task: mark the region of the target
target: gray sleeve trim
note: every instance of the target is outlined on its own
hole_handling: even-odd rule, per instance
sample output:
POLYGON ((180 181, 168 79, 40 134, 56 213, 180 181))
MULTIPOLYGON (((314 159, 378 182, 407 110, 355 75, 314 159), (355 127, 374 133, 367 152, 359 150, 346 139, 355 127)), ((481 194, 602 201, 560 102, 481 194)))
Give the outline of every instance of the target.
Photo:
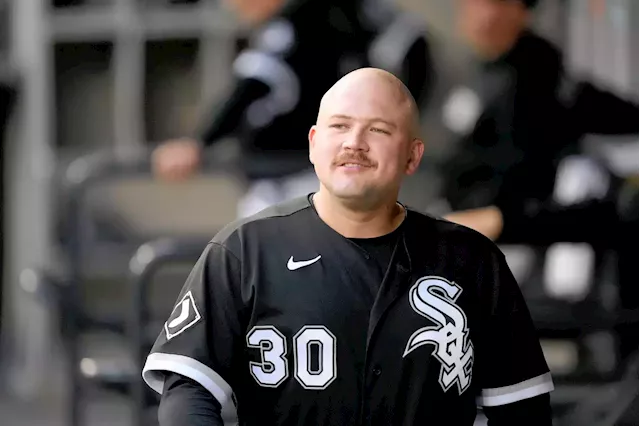
POLYGON ((164 383, 164 376, 163 372, 171 372, 176 373, 193 380, 200 384, 212 394, 221 405, 221 416, 226 425, 237 424, 237 413, 232 390, 228 383, 218 374, 210 368, 198 361, 194 359, 181 355, 162 353, 153 353, 148 356, 142 374, 142 376, 146 384, 159 394, 162 394, 164 383))
POLYGON ((257 50, 246 50, 238 56, 233 65, 234 71, 237 76, 243 78, 252 78, 263 82, 271 89, 270 93, 263 99, 259 101, 259 115, 256 111, 256 115, 262 121, 268 122, 277 116, 288 113, 295 108, 299 101, 299 81, 297 76, 288 64, 277 56, 257 50))
POLYGON ((516 384, 497 388, 483 389, 478 401, 480 406, 499 406, 530 398, 553 391, 554 387, 550 372, 541 375, 516 384))

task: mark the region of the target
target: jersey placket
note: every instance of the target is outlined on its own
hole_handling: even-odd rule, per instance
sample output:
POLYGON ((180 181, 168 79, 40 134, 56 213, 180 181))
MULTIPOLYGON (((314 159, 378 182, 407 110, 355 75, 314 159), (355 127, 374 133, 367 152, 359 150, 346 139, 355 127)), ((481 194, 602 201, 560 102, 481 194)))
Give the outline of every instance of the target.
POLYGON ((380 366, 375 363, 371 365, 373 355, 375 351, 375 337, 379 328, 383 326, 383 318, 386 312, 397 298, 404 294, 410 282, 411 262, 403 233, 399 241, 383 280, 371 311, 365 354, 364 370, 358 416, 358 425, 370 424, 371 420, 369 413, 368 401, 370 390, 377 384, 382 373, 380 366))

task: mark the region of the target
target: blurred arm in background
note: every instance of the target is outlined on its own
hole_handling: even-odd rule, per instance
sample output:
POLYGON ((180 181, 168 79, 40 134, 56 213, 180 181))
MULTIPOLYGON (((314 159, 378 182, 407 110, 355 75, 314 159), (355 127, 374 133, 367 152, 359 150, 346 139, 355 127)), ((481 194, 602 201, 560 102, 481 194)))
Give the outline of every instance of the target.
POLYGON ((370 66, 384 69, 392 73, 404 83, 414 97, 419 107, 423 108, 431 97, 435 83, 436 76, 429 37, 423 22, 409 13, 398 10, 385 0, 362 0, 362 13, 363 27, 373 28, 373 36, 369 45, 367 55, 370 66))
POLYGON ((209 120, 205 120, 203 128, 197 134, 199 135, 198 139, 202 141, 205 146, 209 146, 225 136, 232 135, 239 127, 243 116, 249 106, 258 100, 267 96, 270 92, 270 87, 263 81, 253 78, 246 78, 238 81, 234 90, 230 96, 213 110, 209 115, 209 120))
MULTIPOLYGON (((193 137, 167 141, 159 146, 153 153, 152 162, 155 174, 162 178, 173 181, 186 179, 195 173, 199 167, 203 149, 226 137, 236 135, 248 109, 256 102, 268 96, 273 89, 273 81, 269 77, 269 73, 274 71, 274 67, 282 67, 282 61, 277 48, 272 51, 266 46, 257 62, 253 64, 248 63, 252 58, 248 59, 241 54, 234 63, 234 86, 203 118, 193 137)), ((267 27, 270 20, 280 12, 285 3, 281 0, 259 0, 253 1, 229 0, 228 4, 245 23, 254 28, 267 27)), ((275 44, 287 43, 287 34, 275 33, 275 44)), ((274 33, 271 38, 274 44, 274 33)))
POLYGON ((625 135, 638 134, 638 117, 639 111, 637 103, 623 99, 608 91, 602 89, 589 82, 579 82, 574 90, 575 94, 568 107, 569 124, 578 138, 586 134, 611 135, 625 135))
POLYGON ((153 160, 154 172, 161 177, 170 180, 180 180, 190 177, 199 167, 203 148, 211 145, 222 138, 233 135, 238 129, 246 111, 250 105, 269 94, 270 90, 269 86, 260 80, 249 78, 237 80, 235 87, 230 95, 217 105, 215 109, 209 114, 196 138, 186 138, 169 141, 159 146, 153 153, 153 160))

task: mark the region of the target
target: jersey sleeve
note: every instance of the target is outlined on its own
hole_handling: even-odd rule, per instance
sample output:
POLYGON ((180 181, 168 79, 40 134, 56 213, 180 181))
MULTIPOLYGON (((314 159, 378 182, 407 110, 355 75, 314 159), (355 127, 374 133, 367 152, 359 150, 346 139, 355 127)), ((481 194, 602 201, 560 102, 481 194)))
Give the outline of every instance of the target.
POLYGON ((267 96, 271 89, 262 81, 252 78, 238 78, 233 89, 229 95, 220 102, 218 102, 204 118, 202 123, 196 132, 196 137, 203 142, 205 146, 209 146, 227 136, 233 135, 238 131, 245 116, 248 110, 254 103, 267 96))
POLYGON ((194 426, 224 426, 224 422, 221 417, 221 407, 217 400, 205 389, 200 385, 182 376, 173 373, 166 376, 161 400, 158 410, 158 416, 159 426, 181 426, 185 425, 194 426))
POLYGON ((166 375, 170 373, 176 373, 200 384, 213 395, 220 404, 222 417, 226 421, 233 421, 236 417, 235 399, 233 389, 238 376, 233 371, 239 371, 237 365, 241 357, 237 356, 242 350, 242 317, 243 307, 240 280, 240 260, 226 248, 219 244, 210 242, 191 271, 181 291, 176 304, 166 321, 148 356, 142 372, 144 381, 155 391, 162 394, 166 375))
POLYGON ((634 135, 638 133, 637 120, 639 111, 637 103, 618 97, 613 93, 599 88, 589 82, 581 82, 576 84, 575 93, 575 98, 569 108, 570 123, 576 128, 574 136, 579 137, 587 133, 605 135, 634 135))
POLYGON ((235 89, 210 114, 197 132, 198 137, 207 146, 211 145, 221 138, 231 135, 244 126, 251 130, 267 127, 275 118, 292 111, 300 101, 300 81, 287 59, 288 52, 294 43, 295 37, 293 26, 284 18, 268 25, 256 39, 254 47, 246 49, 240 53, 233 63, 233 74, 236 81, 235 89))
POLYGON ((499 406, 534 397, 552 391, 554 386, 535 328, 525 301, 514 277, 510 270, 502 253, 496 250, 481 276, 480 301, 481 329, 474 343, 476 354, 474 373, 479 393, 479 405, 487 407, 499 406))
POLYGON ((401 79, 414 97, 419 106, 423 106, 431 94, 434 82, 435 74, 430 43, 422 23, 410 14, 400 12, 388 25, 379 32, 371 42, 367 54, 371 65, 391 72, 401 79))

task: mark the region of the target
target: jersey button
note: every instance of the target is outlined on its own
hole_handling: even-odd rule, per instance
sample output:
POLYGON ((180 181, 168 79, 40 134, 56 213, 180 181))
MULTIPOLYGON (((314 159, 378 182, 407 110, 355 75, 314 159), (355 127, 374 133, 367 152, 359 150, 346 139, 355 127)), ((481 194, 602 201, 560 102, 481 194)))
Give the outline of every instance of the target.
POLYGON ((375 376, 377 377, 381 375, 382 372, 380 368, 378 367, 374 367, 372 371, 374 375, 375 376))

